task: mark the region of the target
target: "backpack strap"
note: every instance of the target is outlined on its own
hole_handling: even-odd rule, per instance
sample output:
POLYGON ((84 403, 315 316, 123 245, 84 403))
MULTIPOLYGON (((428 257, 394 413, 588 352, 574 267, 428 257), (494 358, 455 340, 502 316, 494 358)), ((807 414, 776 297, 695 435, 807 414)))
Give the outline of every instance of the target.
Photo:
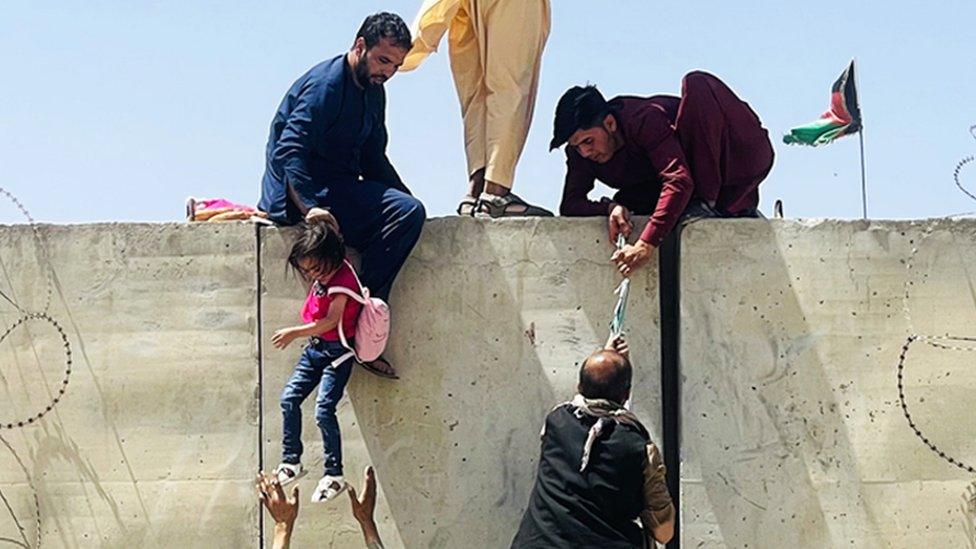
POLYGON ((360 289, 361 294, 366 298, 370 297, 369 296, 369 289, 364 286, 361 281, 356 270, 353 266, 349 261, 344 259, 344 263, 348 266, 354 277, 360 289))
MULTIPOLYGON (((330 363, 330 367, 336 368, 349 358, 354 358, 358 361, 358 356, 357 358, 354 350, 350 350, 334 360, 334 361, 330 363)), ((342 343, 345 345, 345 342, 342 343)))
MULTIPOLYGON (((368 304, 368 289, 363 286, 354 268, 347 259, 343 262, 348 266, 354 277, 363 295, 361 295, 348 288, 339 286, 329 288, 326 294, 330 296, 338 294, 344 295, 354 300, 364 306, 368 304)), ((341 344, 349 351, 333 361, 330 365, 334 368, 351 357, 358 359, 354 349, 349 343, 344 333, 343 318, 340 317, 338 328, 341 344)))
POLYGON ((340 319, 338 330, 340 338, 341 343, 349 352, 332 363, 335 368, 340 363, 346 359, 350 353, 355 357, 355 351, 348 341, 344 333, 343 323, 344 325, 343 319, 340 319))
POLYGON ((364 297, 348 288, 342 287, 330 287, 327 291, 327 295, 331 296, 333 295, 340 294, 345 295, 359 303, 365 306, 369 301, 364 297))
POLYGON ((350 358, 355 358, 358 362, 359 360, 354 348, 349 343, 344 333, 343 320, 340 318, 338 329, 341 345, 348 351, 332 361, 329 365, 333 368, 336 368, 345 361, 350 358))

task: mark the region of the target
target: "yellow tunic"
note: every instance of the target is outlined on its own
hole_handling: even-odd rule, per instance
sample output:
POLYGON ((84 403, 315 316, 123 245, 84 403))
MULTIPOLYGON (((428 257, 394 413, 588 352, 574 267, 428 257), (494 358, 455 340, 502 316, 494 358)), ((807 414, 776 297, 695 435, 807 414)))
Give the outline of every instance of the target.
POLYGON ((511 188, 516 165, 523 149, 530 125, 537 92, 541 58, 551 25, 549 0, 425 0, 413 24, 414 45, 400 70, 407 71, 414 69, 431 53, 435 51, 443 35, 449 31, 450 61, 464 121, 465 147, 469 176, 484 167, 486 180, 511 188))

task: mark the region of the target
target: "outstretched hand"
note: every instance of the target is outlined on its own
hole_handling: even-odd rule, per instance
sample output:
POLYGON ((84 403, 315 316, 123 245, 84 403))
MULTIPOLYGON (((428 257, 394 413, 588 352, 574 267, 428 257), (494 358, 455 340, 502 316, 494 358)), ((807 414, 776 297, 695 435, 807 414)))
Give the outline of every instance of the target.
POLYGON ((367 547, 382 546, 382 542, 380 538, 374 518, 374 514, 376 502, 376 479, 374 470, 372 466, 368 466, 364 472, 363 494, 357 496, 355 488, 350 486, 348 491, 353 515, 360 525, 367 547))
POLYGON ((297 337, 291 329, 286 328, 277 331, 272 337, 272 342, 275 348, 283 350, 297 337))
POLYGON ((354 487, 350 486, 348 490, 353 514, 356 520, 361 524, 374 522, 373 516, 376 502, 376 482, 374 470, 372 466, 368 466, 365 470, 363 492, 358 497, 354 487))
POLYGON ((258 476, 256 483, 259 499, 277 524, 281 524, 291 527, 297 518, 299 507, 299 489, 296 483, 288 497, 277 478, 262 471, 258 476))

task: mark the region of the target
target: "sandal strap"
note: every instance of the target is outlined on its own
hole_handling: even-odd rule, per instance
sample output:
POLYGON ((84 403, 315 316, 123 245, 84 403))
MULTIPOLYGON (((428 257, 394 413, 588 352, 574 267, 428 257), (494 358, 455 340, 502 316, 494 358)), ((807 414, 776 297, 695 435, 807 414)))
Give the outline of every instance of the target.
POLYGON ((274 474, 275 478, 283 485, 291 482, 297 479, 299 476, 300 471, 293 467, 289 467, 282 464, 275 468, 274 474))
POLYGON ((332 481, 325 487, 318 490, 319 494, 320 494, 327 499, 331 499, 340 493, 345 490, 345 485, 340 483, 336 481, 332 481))
POLYGON ((510 192, 509 194, 503 197, 497 197, 483 193, 479 199, 478 213, 488 214, 492 218, 503 217, 544 216, 552 216, 552 213, 540 207, 530 204, 516 194, 510 192), (522 207, 521 211, 510 211, 509 207, 514 205, 522 207))
POLYGON ((468 215, 473 215, 478 208, 480 204, 480 200, 473 198, 467 197, 462 199, 458 205, 456 212, 459 215, 464 215, 461 210, 466 206, 470 206, 471 210, 468 215))

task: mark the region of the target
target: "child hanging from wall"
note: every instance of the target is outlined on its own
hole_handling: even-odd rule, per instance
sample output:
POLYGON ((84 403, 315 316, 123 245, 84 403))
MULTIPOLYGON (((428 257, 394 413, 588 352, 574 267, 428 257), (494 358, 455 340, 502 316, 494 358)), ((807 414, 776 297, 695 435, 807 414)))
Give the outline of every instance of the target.
POLYGON ((343 394, 356 358, 354 353, 348 352, 339 329, 341 321, 343 334, 354 334, 362 305, 348 296, 334 292, 336 288, 348 289, 358 296, 363 292, 352 266, 345 258, 345 245, 332 216, 320 211, 324 216, 311 212, 303 233, 293 246, 288 259, 289 265, 311 284, 308 296, 301 312, 302 325, 284 328, 275 333, 272 339, 275 348, 284 349, 296 338, 308 337, 309 341, 284 389, 280 400, 283 414, 282 462, 274 472, 282 486, 294 482, 306 474, 300 460, 303 451, 301 405, 311 392, 319 385, 315 416, 324 441, 324 474, 311 498, 312 502, 329 502, 349 487, 343 479, 341 437, 335 409, 343 394))

